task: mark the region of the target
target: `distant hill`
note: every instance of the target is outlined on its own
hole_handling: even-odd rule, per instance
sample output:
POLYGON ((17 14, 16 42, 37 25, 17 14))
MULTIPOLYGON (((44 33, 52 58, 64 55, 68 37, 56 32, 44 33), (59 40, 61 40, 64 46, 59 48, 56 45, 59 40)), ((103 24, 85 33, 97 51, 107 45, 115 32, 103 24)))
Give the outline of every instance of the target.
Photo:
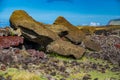
POLYGON ((120 25, 120 19, 112 19, 114 20, 110 20, 108 24, 109 25, 120 25))

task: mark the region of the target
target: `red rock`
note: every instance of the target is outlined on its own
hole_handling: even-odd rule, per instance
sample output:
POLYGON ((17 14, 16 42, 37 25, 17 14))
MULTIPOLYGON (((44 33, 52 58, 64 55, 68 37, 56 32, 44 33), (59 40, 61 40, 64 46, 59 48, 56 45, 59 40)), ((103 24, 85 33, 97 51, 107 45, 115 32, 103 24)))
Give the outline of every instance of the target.
POLYGON ((18 46, 18 45, 23 43, 23 38, 18 36, 0 36, 0 48, 7 48, 13 46, 18 46))
POLYGON ((115 44, 115 47, 120 49, 120 44, 115 44))

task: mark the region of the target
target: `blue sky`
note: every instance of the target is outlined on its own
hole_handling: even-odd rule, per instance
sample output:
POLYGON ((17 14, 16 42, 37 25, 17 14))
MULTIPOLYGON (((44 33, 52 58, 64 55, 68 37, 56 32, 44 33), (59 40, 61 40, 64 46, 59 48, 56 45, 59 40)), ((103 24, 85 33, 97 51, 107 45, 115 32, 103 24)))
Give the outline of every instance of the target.
POLYGON ((109 20, 112 19, 116 19, 120 18, 120 0, 0 0, 0 22, 2 23, 7 22, 7 23, 9 22, 9 18, 13 11, 21 9, 27 11, 32 17, 38 21, 46 23, 52 24, 57 17, 59 16, 63 16, 71 22, 72 24, 77 25, 90 25, 88 24, 95 25, 106 25, 109 20))

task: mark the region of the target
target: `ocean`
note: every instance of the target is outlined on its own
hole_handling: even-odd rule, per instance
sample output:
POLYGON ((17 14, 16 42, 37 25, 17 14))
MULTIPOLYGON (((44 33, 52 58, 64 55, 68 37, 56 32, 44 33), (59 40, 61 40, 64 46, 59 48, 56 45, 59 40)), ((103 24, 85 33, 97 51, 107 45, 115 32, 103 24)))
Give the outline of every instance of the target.
POLYGON ((3 28, 7 26, 8 28, 9 24, 9 21, 0 21, 0 28, 3 28))

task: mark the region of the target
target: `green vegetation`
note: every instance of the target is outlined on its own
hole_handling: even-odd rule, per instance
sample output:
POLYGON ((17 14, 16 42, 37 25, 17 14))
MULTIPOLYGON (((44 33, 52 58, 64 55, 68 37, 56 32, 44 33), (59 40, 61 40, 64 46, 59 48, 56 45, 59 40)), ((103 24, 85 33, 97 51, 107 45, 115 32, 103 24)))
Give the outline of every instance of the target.
MULTIPOLYGON (((89 58, 85 57, 85 56, 80 59, 77 60, 72 57, 66 57, 53 53, 47 55, 52 58, 50 58, 50 62, 54 62, 58 61, 57 64, 59 66, 63 66, 65 67, 65 71, 63 72, 55 70, 55 68, 53 66, 51 67, 51 64, 48 62, 50 65, 48 66, 52 68, 48 68, 54 70, 48 71, 49 75, 51 72, 52 71, 52 72, 56 72, 55 75, 53 73, 52 78, 54 78, 58 80, 65 78, 63 79, 67 80, 71 80, 75 79, 78 80, 83 80, 83 78, 87 75, 91 78, 90 80, 98 79, 99 80, 119 80, 120 78, 120 72, 113 72, 110 70, 114 65, 111 64, 106 61, 99 59, 89 58), (103 65, 102 67, 107 64, 111 68, 109 68, 105 70, 105 73, 95 69, 95 70, 90 67, 91 66, 87 66, 91 63, 89 62, 93 63, 103 65), (81 63, 83 64, 76 65, 74 65, 74 63, 75 61, 75 64, 77 63, 81 63), (68 63, 64 64, 63 63, 64 61, 68 63), (65 75, 68 73, 69 73, 69 75, 65 75), (63 73, 68 72, 65 74, 63 73), (51 61, 52 60, 54 61, 51 61), (85 67, 82 67, 83 66, 85 67)), ((9 68, 5 71, 0 71, 0 76, 4 76, 4 78, 11 77, 12 79, 13 80, 47 80, 47 79, 43 77, 45 77, 44 72, 38 74, 37 72, 37 74, 33 72, 32 73, 28 71, 15 69, 16 68, 9 68)), ((35 65, 39 67, 39 66, 43 66, 45 65, 40 63, 40 65, 35 65)), ((35 68, 36 67, 32 68, 35 69, 35 68)), ((46 69, 47 71, 47 68, 46 69)))
MULTIPOLYGON (((115 80, 119 80, 120 78, 120 72, 113 72, 110 70, 113 66, 116 66, 109 63, 106 61, 99 59, 95 60, 97 59, 92 58, 82 57, 82 59, 75 60, 74 58, 70 57, 69 58, 53 53, 49 55, 52 57, 54 57, 58 59, 63 61, 67 61, 71 62, 74 61, 86 63, 93 62, 91 63, 106 65, 106 64, 109 65, 110 69, 107 69, 106 69, 105 73, 103 73, 99 71, 93 69, 89 71, 84 68, 80 68, 82 69, 78 72, 76 73, 74 73, 74 69, 73 68, 69 69, 72 71, 69 77, 65 79, 67 80, 78 79, 82 80, 85 75, 89 74, 91 79, 92 80, 96 79, 101 80, 112 80, 110 79, 115 80)), ((59 75, 56 75, 60 77, 58 77, 60 80, 61 76, 59 75)))
POLYGON ((114 73, 108 70, 107 69, 106 73, 102 73, 97 71, 92 71, 88 73, 91 74, 91 78, 93 79, 98 78, 98 80, 118 80, 120 79, 120 73, 118 76, 117 73, 114 73), (111 78, 112 78, 113 79, 111 79, 111 78))
POLYGON ((19 70, 14 68, 10 68, 5 71, 0 71, 0 76, 3 76, 5 78, 11 77, 12 79, 13 80, 46 80, 46 79, 39 75, 34 74, 36 73, 31 73, 27 71, 23 70, 19 70))

